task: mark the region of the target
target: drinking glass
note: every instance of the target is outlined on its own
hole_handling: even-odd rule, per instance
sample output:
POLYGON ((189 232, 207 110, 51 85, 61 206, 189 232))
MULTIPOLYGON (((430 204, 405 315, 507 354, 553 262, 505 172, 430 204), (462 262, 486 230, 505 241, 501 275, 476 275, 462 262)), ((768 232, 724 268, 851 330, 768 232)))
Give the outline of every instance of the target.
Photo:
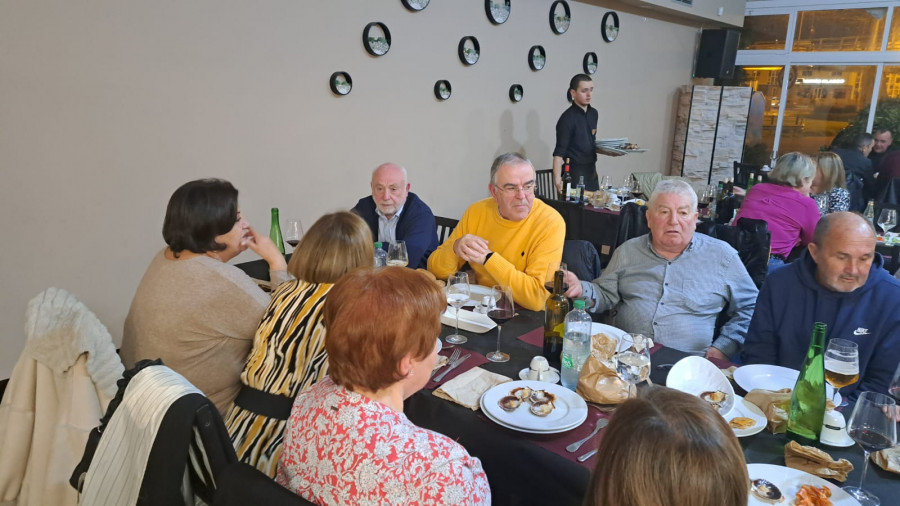
POLYGON ((599 190, 603 190, 611 188, 611 184, 609 175, 605 175, 601 177, 599 184, 599 190))
POLYGON ((296 248, 304 233, 304 232, 301 220, 297 219, 288 219, 284 235, 285 242, 287 242, 292 248, 296 248))
POLYGON ((858 347, 857 343, 847 340, 834 338, 829 340, 824 357, 825 379, 834 389, 832 401, 838 407, 849 405, 844 399, 841 404, 837 405, 836 400, 839 389, 857 382, 859 378, 859 366, 858 347))
POLYGON ((896 371, 895 371, 893 379, 889 387, 889 393, 898 401, 900 401, 900 365, 899 363, 896 371))
POLYGON ((449 305, 455 308, 456 314, 456 333, 445 338, 445 341, 451 344, 462 344, 467 342, 467 338, 459 333, 459 312, 462 307, 470 298, 470 287, 467 273, 461 271, 449 276, 446 287, 447 300, 449 305))
POLYGON ((395 266, 404 267, 408 265, 408 256, 405 241, 397 241, 390 244, 387 254, 387 266, 395 266))
POLYGON ((647 338, 641 334, 626 333, 618 340, 614 362, 617 374, 624 381, 629 384, 629 397, 632 397, 637 384, 647 379, 650 372, 650 353, 647 338))
POLYGON ((488 317, 496 323, 498 331, 497 336, 497 350, 486 354, 486 358, 493 362, 505 362, 509 360, 509 355, 500 351, 500 337, 502 328, 502 324, 513 318, 514 314, 514 305, 511 288, 504 285, 494 285, 491 290, 491 296, 494 302, 494 306, 488 312, 488 317))
POLYGON ((887 237, 888 231, 896 226, 897 222, 897 215, 896 210, 892 209, 882 209, 878 219, 878 225, 882 228, 883 232, 883 236, 887 237))
POLYGON ((871 452, 889 448, 896 444, 897 437, 894 416, 896 405, 895 401, 888 396, 877 392, 863 392, 859 397, 848 421, 847 427, 850 437, 862 447, 865 456, 863 469, 859 487, 846 486, 842 488, 865 506, 871 505, 876 506, 880 505, 880 499, 876 496, 862 488, 867 470, 871 452))

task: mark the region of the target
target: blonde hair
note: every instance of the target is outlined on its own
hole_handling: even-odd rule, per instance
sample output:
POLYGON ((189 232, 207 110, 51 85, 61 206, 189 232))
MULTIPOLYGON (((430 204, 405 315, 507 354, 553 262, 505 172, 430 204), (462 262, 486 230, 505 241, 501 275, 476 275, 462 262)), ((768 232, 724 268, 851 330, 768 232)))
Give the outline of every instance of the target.
POLYGON ((635 399, 628 400, 617 409, 605 431, 598 453, 597 462, 584 505, 651 506, 745 506, 748 501, 749 478, 742 450, 733 432, 721 416, 710 405, 696 397, 673 389, 654 387, 644 391, 635 399))
POLYGON ((358 267, 372 265, 374 254, 373 241, 370 229, 363 219, 350 212, 343 211, 324 215, 315 222, 297 246, 288 265, 288 271, 297 278, 312 283, 334 283, 344 274, 358 267))
POLYGON ((798 152, 790 152, 778 158, 774 167, 769 176, 769 180, 771 183, 789 186, 793 188, 798 188, 803 186, 806 181, 810 181, 815 177, 816 169, 814 162, 809 156, 798 152))
POLYGON ((817 168, 822 174, 822 183, 818 190, 819 193, 824 193, 829 191, 834 188, 846 188, 846 181, 845 170, 841 159, 836 153, 830 152, 819 152, 815 158, 817 168))

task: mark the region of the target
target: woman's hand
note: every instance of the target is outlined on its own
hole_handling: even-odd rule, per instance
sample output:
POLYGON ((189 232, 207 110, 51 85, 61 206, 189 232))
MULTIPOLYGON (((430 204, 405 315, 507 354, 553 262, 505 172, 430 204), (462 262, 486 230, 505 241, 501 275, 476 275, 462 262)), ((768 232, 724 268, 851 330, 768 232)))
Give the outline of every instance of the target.
POLYGON ((283 255, 271 239, 267 236, 259 234, 252 227, 248 227, 248 232, 241 241, 242 247, 248 247, 268 263, 270 270, 286 270, 287 264, 283 255))

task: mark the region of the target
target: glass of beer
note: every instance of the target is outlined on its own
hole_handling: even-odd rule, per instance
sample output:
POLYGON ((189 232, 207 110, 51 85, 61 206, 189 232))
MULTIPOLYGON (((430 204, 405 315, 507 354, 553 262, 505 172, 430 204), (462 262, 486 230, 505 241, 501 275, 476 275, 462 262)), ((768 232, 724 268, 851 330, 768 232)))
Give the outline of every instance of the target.
MULTIPOLYGON (((851 385, 859 380, 859 360, 857 344, 851 341, 836 338, 829 340, 824 358, 825 374, 825 380, 834 388, 833 403, 840 388, 851 385)), ((846 406, 848 402, 844 401, 839 406, 846 406)))

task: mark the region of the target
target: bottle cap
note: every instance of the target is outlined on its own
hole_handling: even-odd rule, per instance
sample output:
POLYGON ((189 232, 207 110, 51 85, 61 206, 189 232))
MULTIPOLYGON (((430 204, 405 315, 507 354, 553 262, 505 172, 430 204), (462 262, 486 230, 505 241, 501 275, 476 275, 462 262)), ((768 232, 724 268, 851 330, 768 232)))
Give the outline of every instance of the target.
POLYGON ((582 299, 578 299, 574 300, 574 308, 577 309, 584 309, 585 307, 585 301, 582 299))
POLYGON ((382 242, 374 242, 375 248, 382 248, 382 242))

